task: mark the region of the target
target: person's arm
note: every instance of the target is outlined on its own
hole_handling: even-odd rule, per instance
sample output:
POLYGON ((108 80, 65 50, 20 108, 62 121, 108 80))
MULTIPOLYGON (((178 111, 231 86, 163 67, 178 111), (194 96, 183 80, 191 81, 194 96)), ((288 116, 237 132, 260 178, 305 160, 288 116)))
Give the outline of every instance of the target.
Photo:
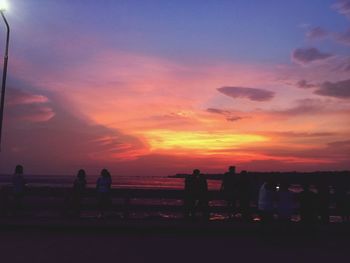
POLYGON ((225 178, 223 178, 222 181, 220 189, 220 191, 224 191, 225 189, 225 178))
POLYGON ((97 191, 100 183, 100 178, 98 178, 96 182, 96 186, 95 188, 97 191))

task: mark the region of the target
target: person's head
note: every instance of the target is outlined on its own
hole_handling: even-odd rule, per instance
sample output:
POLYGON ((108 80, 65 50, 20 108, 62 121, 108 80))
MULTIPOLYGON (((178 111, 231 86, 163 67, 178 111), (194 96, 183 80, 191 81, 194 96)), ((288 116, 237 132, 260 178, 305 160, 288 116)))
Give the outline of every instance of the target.
POLYGON ((85 170, 84 169, 80 169, 78 172, 77 177, 80 179, 85 179, 86 175, 85 170))
POLYGON ((110 174, 109 173, 107 169, 102 169, 101 172, 101 176, 104 177, 109 177, 110 174))
POLYGON ((15 168, 15 174, 23 174, 23 166, 21 165, 17 165, 15 168))
POLYGON ((235 174, 236 172, 236 167, 234 166, 229 166, 229 169, 228 170, 230 174, 235 174))
POLYGON ((194 169, 193 172, 194 177, 195 176, 199 176, 200 174, 200 170, 198 169, 194 169))

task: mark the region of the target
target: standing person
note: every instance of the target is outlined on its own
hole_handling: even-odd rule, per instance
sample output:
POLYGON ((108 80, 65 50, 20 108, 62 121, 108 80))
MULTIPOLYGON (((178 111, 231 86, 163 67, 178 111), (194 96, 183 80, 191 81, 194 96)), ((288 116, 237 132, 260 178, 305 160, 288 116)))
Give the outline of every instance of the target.
POLYGON ((300 194, 300 214, 301 222, 309 226, 309 225, 314 224, 317 220, 317 209, 316 194, 311 191, 308 183, 304 183, 302 187, 303 187, 303 191, 300 194))
POLYGON ((205 179, 204 175, 201 175, 199 170, 197 169, 196 168, 196 173, 198 192, 198 203, 197 205, 199 210, 202 214, 203 219, 208 220, 209 220, 210 216, 209 211, 209 206, 208 201, 209 203, 208 192, 208 186, 206 178, 205 179))
POLYGON ((273 219, 274 202, 275 196, 275 186, 270 177, 269 179, 265 180, 265 181, 260 188, 259 193, 258 205, 258 209, 260 214, 262 223, 267 223, 272 221, 273 219))
POLYGON ((81 169, 78 172, 76 179, 74 180, 72 198, 72 204, 74 216, 75 215, 79 217, 81 212, 81 203, 83 195, 86 189, 86 175, 85 170, 81 169))
POLYGON ((104 217, 105 211, 110 207, 111 203, 111 198, 110 193, 112 181, 111 178, 109 171, 106 169, 102 169, 101 172, 100 176, 97 181, 96 184, 97 197, 98 205, 100 212, 99 216, 97 217, 101 218, 104 217))
POLYGON ((237 191, 237 184, 236 171, 235 173, 236 167, 234 166, 229 166, 229 171, 224 174, 221 187, 221 191, 223 194, 227 204, 230 219, 231 218, 233 218, 236 211, 237 191))
POLYGON ((330 213, 329 214, 330 198, 330 191, 328 179, 325 175, 321 175, 320 181, 318 185, 318 205, 319 213, 321 220, 322 223, 327 224, 329 223, 329 219, 330 213))
POLYGON ((26 187, 26 181, 23 176, 23 166, 18 164, 15 168, 15 172, 13 176, 12 176, 13 196, 13 207, 14 213, 16 213, 23 208, 23 199, 26 187))
POLYGON ((197 189, 197 185, 196 180, 197 182, 196 174, 197 174, 199 170, 195 169, 191 175, 187 175, 185 179, 184 196, 184 217, 187 219, 194 218, 195 216, 195 211, 197 194, 198 190, 197 189))
POLYGON ((9 211, 9 192, 7 187, 0 187, 0 216, 7 216, 9 211))
POLYGON ((250 208, 251 192, 252 188, 251 181, 248 175, 247 171, 241 171, 240 175, 238 176, 237 185, 237 198, 239 202, 239 210, 242 216, 242 219, 248 221, 250 220, 250 208))
POLYGON ((279 221, 283 223, 289 223, 293 214, 293 193, 289 190, 289 186, 290 186, 288 182, 282 182, 277 193, 277 197, 278 215, 279 221))
POLYGON ((349 201, 349 196, 348 192, 349 190, 349 186, 347 180, 347 178, 343 175, 341 175, 334 187, 335 193, 336 207, 338 214, 342 217, 342 221, 345 222, 349 221, 349 209, 348 209, 350 204, 349 201))

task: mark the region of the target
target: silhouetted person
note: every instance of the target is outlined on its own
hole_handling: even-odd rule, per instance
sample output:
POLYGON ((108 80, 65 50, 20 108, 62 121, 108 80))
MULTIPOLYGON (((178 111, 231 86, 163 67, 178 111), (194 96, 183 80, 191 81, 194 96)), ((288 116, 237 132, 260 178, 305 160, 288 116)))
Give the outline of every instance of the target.
POLYGON ((209 205, 208 190, 208 186, 206 178, 205 179, 204 175, 201 175, 199 170, 197 170, 196 175, 198 187, 198 203, 197 205, 198 209, 202 214, 203 219, 208 220, 209 218, 209 205))
POLYGON ((111 204, 111 198, 110 194, 111 186, 112 183, 110 174, 107 169, 103 169, 101 172, 100 176, 97 181, 96 185, 97 197, 98 204, 100 212, 99 217, 103 217, 107 209, 109 209, 111 204))
POLYGON ((317 198, 316 194, 310 190, 310 187, 308 183, 304 183, 302 187, 303 191, 299 194, 300 204, 300 216, 301 222, 307 225, 309 225, 314 224, 317 220, 317 202, 316 198, 317 198))
POLYGON ((292 215, 293 215, 294 207, 293 193, 289 190, 289 186, 290 186, 288 182, 282 181, 277 192, 277 208, 279 221, 283 223, 287 223, 290 222, 292 215))
POLYGON ((7 187, 1 187, 0 190, 0 216, 7 216, 9 211, 9 192, 7 187))
POLYGON ((258 207, 258 208, 260 215, 262 224, 263 223, 267 223, 272 221, 273 219, 274 204, 275 194, 275 185, 270 177, 261 185, 259 192, 258 207))
POLYGON ((227 203, 228 210, 229 214, 229 216, 231 219, 234 215, 236 211, 237 193, 237 181, 235 169, 235 166, 229 166, 229 171, 224 174, 221 187, 221 190, 227 203))
POLYGON ((247 171, 242 171, 239 175, 237 179, 237 199, 239 202, 239 210, 244 220, 249 220, 250 218, 250 204, 251 196, 252 186, 250 178, 247 173, 247 171))
POLYGON ((348 192, 349 190, 349 186, 345 176, 343 174, 339 179, 335 186, 335 194, 336 206, 338 214, 342 217, 343 222, 345 222, 349 221, 350 213, 349 214, 350 202, 350 196, 348 192))
POLYGON ((78 172, 76 179, 74 181, 72 195, 72 204, 73 212, 75 216, 80 216, 81 208, 81 203, 84 192, 85 194, 86 186, 86 175, 85 170, 81 169, 78 172))
POLYGON ((330 197, 330 192, 329 183, 326 176, 321 176, 318 186, 318 207, 319 213, 321 220, 321 222, 326 224, 329 223, 329 219, 330 213, 329 215, 330 197))
POLYGON ((16 213, 23 208, 23 198, 25 193, 26 185, 26 181, 23 176, 23 166, 21 165, 17 165, 15 169, 15 173, 12 177, 13 195, 13 207, 14 213, 16 213))
POLYGON ((187 175, 185 179, 184 198, 184 202, 185 218, 190 219, 188 218, 193 218, 195 217, 196 207, 198 188, 197 183, 197 173, 199 173, 199 169, 195 169, 191 175, 187 175))

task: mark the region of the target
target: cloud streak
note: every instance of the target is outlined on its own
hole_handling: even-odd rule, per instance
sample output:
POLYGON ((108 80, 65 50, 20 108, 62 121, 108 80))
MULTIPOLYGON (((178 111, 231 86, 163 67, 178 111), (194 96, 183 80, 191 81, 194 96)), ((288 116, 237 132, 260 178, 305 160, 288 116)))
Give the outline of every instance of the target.
POLYGON ((242 87, 238 87, 227 86, 216 89, 219 91, 219 92, 234 99, 241 98, 249 99, 249 100, 261 102, 265 101, 269 101, 274 98, 275 94, 274 92, 268 90, 252 88, 242 87))

